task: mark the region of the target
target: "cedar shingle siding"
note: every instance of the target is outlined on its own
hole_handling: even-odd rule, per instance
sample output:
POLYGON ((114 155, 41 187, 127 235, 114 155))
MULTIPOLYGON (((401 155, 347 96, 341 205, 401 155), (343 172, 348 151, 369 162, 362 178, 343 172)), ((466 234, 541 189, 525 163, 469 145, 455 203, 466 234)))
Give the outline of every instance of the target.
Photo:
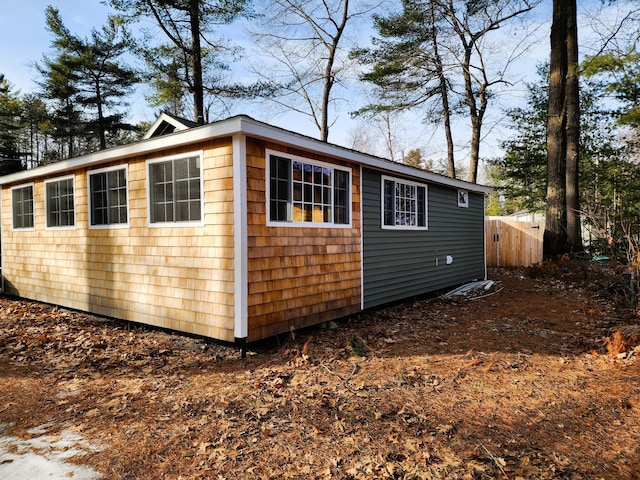
POLYGON ((359 312, 363 309, 485 277, 483 194, 490 189, 426 172, 312 139, 256 121, 243 115, 201 127, 176 126, 176 134, 149 136, 146 140, 0 178, 1 198, 2 271, 5 291, 14 295, 103 315, 229 341, 252 341, 359 312), (280 177, 275 177, 277 198, 267 198, 272 189, 270 165, 266 155, 292 156, 291 193, 278 191, 280 177), (385 222, 414 224, 411 229, 382 228, 381 206, 382 175, 383 171, 389 191, 401 199, 385 222), (64 179, 59 194, 50 193, 51 218, 58 214, 54 229, 46 227, 46 185, 64 179), (286 216, 269 216, 269 209, 283 200, 286 216), (459 188, 468 193, 468 206, 458 198, 459 188), (125 174, 105 180, 114 167, 125 174), (302 176, 295 163, 306 166, 302 176), (96 180, 88 186, 91 171, 96 180), (126 176, 126 198, 122 187, 126 176), (448 266, 446 256, 454 258, 448 266))

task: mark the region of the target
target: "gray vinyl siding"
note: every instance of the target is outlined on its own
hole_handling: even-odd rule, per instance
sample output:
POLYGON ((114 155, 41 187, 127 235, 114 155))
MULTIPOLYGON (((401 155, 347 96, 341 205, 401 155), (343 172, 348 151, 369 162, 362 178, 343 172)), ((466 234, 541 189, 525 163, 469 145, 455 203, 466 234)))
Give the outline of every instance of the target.
POLYGON ((443 291, 454 286, 485 277, 484 224, 484 198, 482 194, 469 192, 469 208, 458 207, 457 198, 458 189, 427 183, 427 230, 397 230, 381 228, 381 172, 364 168, 362 177, 363 193, 362 215, 363 221, 363 286, 364 308, 371 307, 431 292, 443 291), (446 265, 446 255, 453 257, 453 264, 446 265))

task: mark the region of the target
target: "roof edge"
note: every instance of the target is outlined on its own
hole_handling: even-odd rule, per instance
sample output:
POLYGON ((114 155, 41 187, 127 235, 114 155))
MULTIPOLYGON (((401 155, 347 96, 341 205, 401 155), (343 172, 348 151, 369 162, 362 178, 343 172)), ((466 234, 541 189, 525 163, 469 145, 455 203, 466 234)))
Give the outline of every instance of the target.
POLYGON ((489 193, 493 191, 492 187, 471 183, 402 164, 337 145, 321 141, 317 139, 259 121, 247 115, 242 114, 205 125, 186 129, 162 136, 143 139, 137 142, 100 151, 0 177, 0 186, 38 177, 65 173, 83 167, 91 167, 137 155, 148 154, 213 138, 217 138, 239 134, 272 141, 293 147, 312 151, 336 158, 349 160, 371 168, 399 174, 438 184, 480 193, 489 193))

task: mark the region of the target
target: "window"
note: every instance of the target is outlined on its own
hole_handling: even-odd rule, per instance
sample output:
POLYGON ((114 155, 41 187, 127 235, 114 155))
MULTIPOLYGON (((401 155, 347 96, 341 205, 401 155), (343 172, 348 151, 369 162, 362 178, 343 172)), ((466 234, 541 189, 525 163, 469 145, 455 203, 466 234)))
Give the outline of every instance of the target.
POLYGON ((89 182, 90 226, 128 225, 127 180, 127 167, 119 167, 115 169, 102 170, 89 173, 89 182))
POLYGON ((199 154, 185 157, 149 162, 150 202, 150 223, 195 222, 200 222, 202 218, 201 173, 201 156, 199 154))
POLYGON ((297 157, 285 157, 270 153, 268 167, 269 221, 276 223, 287 222, 285 223, 322 226, 333 225, 350 225, 350 170, 297 157))
POLYGON ((462 190, 458 190, 458 207, 461 207, 468 208, 469 204, 469 196, 468 191, 462 190))
POLYGON ((69 227, 75 225, 74 192, 74 177, 68 177, 66 178, 45 182, 45 194, 47 223, 47 227, 69 227))
POLYGON ((34 208, 33 185, 17 187, 12 189, 13 226, 14 229, 28 229, 34 227, 34 208))
POLYGON ((384 228, 427 229, 427 224, 426 205, 427 201, 426 192, 426 186, 411 182, 403 181, 387 177, 382 177, 383 198, 382 199, 382 224, 384 228))

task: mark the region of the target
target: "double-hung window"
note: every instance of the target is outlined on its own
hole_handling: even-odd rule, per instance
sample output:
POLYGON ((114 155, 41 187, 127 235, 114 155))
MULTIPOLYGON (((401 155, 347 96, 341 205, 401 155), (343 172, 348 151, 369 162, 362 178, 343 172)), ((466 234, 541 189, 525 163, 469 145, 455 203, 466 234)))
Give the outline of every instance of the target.
POLYGON ((427 186, 413 182, 382 176, 382 224, 383 228, 414 229, 427 229, 427 186))
POLYGON ((198 223, 202 221, 202 188, 201 155, 198 153, 156 160, 149 162, 149 202, 150 220, 151 224, 162 223, 173 223, 177 222, 186 223, 198 223))
POLYGON ((12 188, 12 199, 13 227, 15 229, 32 229, 34 226, 34 188, 32 184, 31 185, 21 186, 12 188))
POLYGON ((46 223, 48 228, 69 227, 73 227, 75 223, 74 186, 74 176, 51 180, 45 182, 46 223))
POLYGON ((351 170, 347 168, 274 152, 267 152, 268 163, 268 217, 270 225, 281 224, 308 226, 350 226, 350 200, 351 170))
POLYGON ((90 225, 93 227, 110 226, 126 226, 128 222, 127 177, 127 166, 121 166, 111 169, 97 170, 89 173, 89 193, 90 225))

